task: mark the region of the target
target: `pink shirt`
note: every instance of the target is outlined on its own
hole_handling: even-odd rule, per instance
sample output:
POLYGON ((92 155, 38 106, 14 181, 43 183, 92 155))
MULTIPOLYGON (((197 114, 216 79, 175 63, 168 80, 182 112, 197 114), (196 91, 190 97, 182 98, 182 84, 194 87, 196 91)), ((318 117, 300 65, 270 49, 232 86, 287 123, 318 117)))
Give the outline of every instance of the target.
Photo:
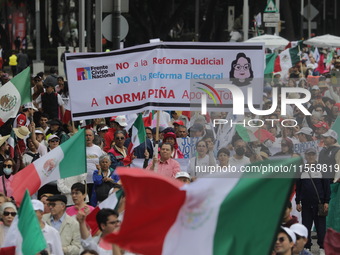
POLYGON ((11 197, 13 193, 13 189, 11 188, 11 184, 13 180, 14 176, 15 175, 10 175, 10 177, 8 179, 4 176, 6 175, 2 175, 1 177, 0 175, 0 192, 4 193, 5 195, 5 191, 3 183, 5 184, 5 187, 7 192, 6 196, 9 197, 11 197))
MULTIPOLYGON (((164 176, 175 178, 176 173, 179 172, 180 172, 180 167, 179 163, 175 160, 170 158, 170 159, 167 160, 163 162, 159 162, 157 172, 158 173, 164 176)), ((146 169, 149 170, 154 171, 150 169, 152 165, 152 160, 151 162, 147 167, 146 169)))
MULTIPOLYGON (((74 206, 69 206, 71 207, 67 207, 66 212, 69 216, 72 216, 77 215, 78 211, 78 209, 74 206)), ((95 207, 93 207, 89 205, 86 206, 89 208, 90 212, 92 212, 94 208, 95 207)), ((84 211, 85 207, 80 210, 84 211)))

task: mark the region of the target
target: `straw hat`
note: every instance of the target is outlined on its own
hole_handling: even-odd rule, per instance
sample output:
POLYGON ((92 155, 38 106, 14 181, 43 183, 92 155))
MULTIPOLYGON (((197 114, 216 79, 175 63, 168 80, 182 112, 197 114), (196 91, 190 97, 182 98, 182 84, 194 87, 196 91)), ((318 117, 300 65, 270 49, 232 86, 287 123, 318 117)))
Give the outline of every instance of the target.
POLYGON ((8 141, 6 140, 11 136, 9 135, 1 137, 0 138, 0 147, 6 142, 4 141, 8 141))
POLYGON ((23 139, 30 134, 30 132, 26 126, 22 126, 18 128, 13 128, 13 129, 15 133, 18 138, 23 139))

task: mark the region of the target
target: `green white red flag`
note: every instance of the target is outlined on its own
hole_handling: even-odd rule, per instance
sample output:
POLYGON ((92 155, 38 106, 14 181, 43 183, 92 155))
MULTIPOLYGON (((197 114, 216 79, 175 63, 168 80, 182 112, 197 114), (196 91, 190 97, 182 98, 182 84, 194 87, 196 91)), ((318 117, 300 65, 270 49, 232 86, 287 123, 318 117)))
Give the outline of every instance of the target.
POLYGON ((20 106, 26 103, 31 102, 31 95, 30 72, 30 67, 28 67, 10 80, 7 83, 0 87, 0 126, 2 126, 5 122, 11 118, 15 118, 19 110, 20 106))
POLYGON ((18 211, 18 216, 15 217, 6 235, 3 246, 7 248, 3 251, 1 248, 1 254, 7 254, 2 252, 12 251, 17 249, 17 254, 30 255, 37 254, 41 251, 45 249, 47 245, 41 229, 39 221, 33 208, 30 196, 26 189, 25 195, 18 211))
POLYGON ((123 194, 123 190, 121 189, 111 194, 103 201, 97 206, 95 208, 88 216, 87 214, 86 221, 87 225, 90 227, 91 231, 91 235, 94 236, 98 232, 99 228, 96 220, 96 216, 98 212, 102 209, 106 208, 113 209, 117 209, 121 198, 123 194))
POLYGON ((32 196, 39 188, 48 183, 63 178, 65 178, 82 174, 86 172, 86 154, 85 133, 85 129, 80 129, 75 135, 57 147, 22 170, 15 174, 11 186, 15 200, 18 204, 22 199, 27 188, 32 196))
MULTIPOLYGON (((269 254, 272 250, 276 236, 291 189, 293 180, 288 173, 285 178, 262 178, 275 176, 255 174, 256 178, 248 178, 252 175, 239 173, 239 178, 202 178, 189 185, 182 186, 183 184, 175 180, 161 176, 156 173, 138 169, 117 168, 117 173, 121 178, 126 196, 124 219, 120 228, 119 232, 108 235, 105 240, 118 245, 122 248, 138 254, 158 255, 163 254, 169 255, 178 254, 231 254, 235 255, 254 254, 269 254)), ((299 158, 292 159, 263 161, 250 165, 259 168, 266 166, 295 168, 301 163, 299 158)))

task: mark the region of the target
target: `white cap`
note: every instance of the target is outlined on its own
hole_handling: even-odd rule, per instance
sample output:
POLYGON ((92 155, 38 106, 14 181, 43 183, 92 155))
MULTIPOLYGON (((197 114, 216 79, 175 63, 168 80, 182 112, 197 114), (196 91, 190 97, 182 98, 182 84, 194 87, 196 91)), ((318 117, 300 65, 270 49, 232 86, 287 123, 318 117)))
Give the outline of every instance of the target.
POLYGON ((23 109, 33 109, 34 111, 38 111, 38 110, 34 105, 32 102, 28 102, 30 103, 27 103, 23 105, 23 109))
POLYGON ((123 115, 119 115, 121 116, 117 116, 114 121, 118 123, 120 126, 125 127, 127 126, 127 121, 125 116, 123 115))
POLYGON ((44 134, 43 131, 42 131, 38 129, 36 129, 35 132, 37 134, 44 134))
POLYGON ((109 129, 107 126, 105 126, 100 128, 99 127, 98 132, 103 131, 105 131, 109 129))
POLYGON ((307 69, 315 69, 313 64, 308 64, 307 67, 307 69))
POLYGON ((311 128, 307 127, 304 127, 300 129, 301 130, 296 133, 297 134, 298 134, 302 133, 308 135, 312 135, 313 131, 311 128))
POLYGON ((334 130, 330 129, 325 133, 321 135, 325 137, 331 137, 335 139, 336 140, 338 139, 338 135, 334 130))
POLYGON ((312 90, 320 90, 319 86, 315 85, 312 87, 312 90))
POLYGON ((52 134, 54 135, 50 135, 48 138, 48 141, 53 140, 51 139, 56 138, 60 140, 60 138, 56 135, 52 134))
POLYGON ((302 237, 308 238, 308 232, 307 228, 303 225, 299 223, 294 223, 296 224, 291 225, 290 229, 296 234, 302 237))
POLYGON ((41 201, 34 199, 31 200, 33 208, 35 211, 39 210, 43 212, 44 210, 44 205, 41 201))
POLYGON ((190 181, 191 179, 190 175, 186 172, 178 172, 178 174, 177 172, 175 177, 176 179, 178 178, 185 177, 183 178, 188 178, 190 181))
POLYGON ((281 227, 287 234, 288 235, 291 237, 293 243, 297 242, 296 241, 296 236, 294 232, 290 229, 286 227, 282 227, 281 225, 281 227))

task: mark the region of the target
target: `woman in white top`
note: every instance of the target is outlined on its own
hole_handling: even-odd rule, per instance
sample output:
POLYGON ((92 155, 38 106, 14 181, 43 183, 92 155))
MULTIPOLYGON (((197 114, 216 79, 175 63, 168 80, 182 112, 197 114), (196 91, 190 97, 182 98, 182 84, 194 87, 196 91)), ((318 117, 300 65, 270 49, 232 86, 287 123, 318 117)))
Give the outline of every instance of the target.
POLYGON ((210 172, 209 171, 208 166, 216 166, 216 161, 213 154, 213 151, 208 149, 208 145, 206 141, 202 140, 201 140, 197 142, 196 146, 197 156, 190 159, 190 162, 188 171, 191 175, 193 177, 198 177, 206 174, 210 172))

